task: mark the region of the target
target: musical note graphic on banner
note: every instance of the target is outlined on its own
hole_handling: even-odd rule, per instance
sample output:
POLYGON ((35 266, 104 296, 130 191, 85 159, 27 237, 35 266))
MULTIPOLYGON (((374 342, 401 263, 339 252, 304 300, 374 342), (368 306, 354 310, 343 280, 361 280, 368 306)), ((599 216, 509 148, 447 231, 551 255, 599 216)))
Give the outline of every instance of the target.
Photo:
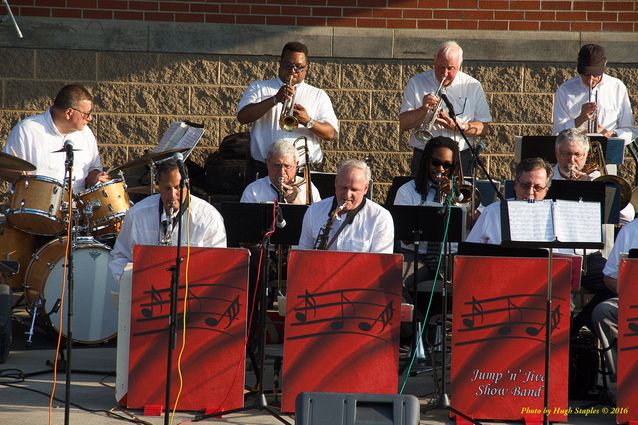
POLYGON ((153 318, 155 306, 158 305, 160 314, 162 311, 164 302, 162 296, 161 291, 159 291, 152 285, 150 292, 145 292, 145 294, 150 294, 151 299, 149 303, 141 304, 141 311, 142 315, 146 318, 153 318))
POLYGON ((306 288, 303 295, 296 295, 297 302, 293 308, 295 320, 290 325, 304 330, 285 339, 292 339, 309 338, 332 333, 354 333, 382 339, 389 337, 386 330, 396 320, 394 308, 396 302, 388 298, 389 294, 383 290, 371 289, 349 288, 345 289, 311 293, 306 288), (379 332, 369 332, 377 326, 379 332))
MULTIPOLYGON (((550 327, 550 333, 557 329, 559 324, 561 320, 560 305, 558 305, 551 313, 550 322, 551 320, 550 327)), ((531 336, 536 336, 544 329, 546 325, 546 321, 544 321, 537 327, 533 326, 526 328, 526 333, 531 336)))
POLYGON ((307 313, 309 310, 313 312, 313 317, 316 317, 317 311, 316 313, 317 304, 314 296, 310 294, 306 288, 305 295, 301 297, 304 302, 304 306, 301 308, 295 308, 295 310, 298 310, 295 316, 299 322, 306 322, 308 318, 307 313))
POLYGON ((343 329, 345 323, 345 319, 350 319, 355 317, 355 308, 353 303, 341 292, 340 299, 340 319, 331 322, 330 325, 332 329, 338 330, 343 329), (349 305, 351 308, 352 314, 348 316, 345 315, 345 307, 349 305))
POLYGON ((367 332, 371 330, 377 322, 381 321, 382 326, 378 333, 382 333, 393 318, 394 312, 392 304, 392 301, 390 301, 377 317, 376 317, 372 323, 364 322, 360 322, 358 326, 360 330, 367 332))
POLYGON ((212 327, 217 327, 220 322, 226 317, 229 319, 224 329, 226 329, 230 327, 232 323, 238 316, 240 312, 240 299, 238 294, 232 302, 231 302, 218 319, 211 317, 205 319, 206 324, 212 327))
MULTIPOLYGON (((472 296, 470 301, 463 302, 466 312, 461 313, 462 325, 459 332, 483 336, 458 341, 455 345, 473 344, 490 340, 507 338, 532 339, 539 341, 538 336, 545 327, 545 309, 540 300, 546 297, 540 294, 511 294, 503 296, 481 299, 472 296), (493 334, 490 329, 495 329, 498 335, 493 334)), ((551 312, 550 328, 552 332, 560 326, 562 316, 560 304, 551 312)), ((561 298, 556 297, 560 302, 561 298)))
MULTIPOLYGON (((622 332, 623 342, 622 346, 619 345, 619 349, 622 351, 638 350, 638 341, 635 341, 638 336, 638 317, 628 317, 626 320, 628 332, 622 332), (630 345, 633 343, 635 345, 630 345)), ((629 313, 631 309, 638 309, 638 305, 630 305, 627 310, 629 313)))
POLYGON ((484 319, 484 314, 482 304, 472 295, 471 307, 471 311, 470 318, 464 318, 463 321, 464 326, 468 328, 473 328, 475 325, 475 315, 479 315, 482 324, 484 319))

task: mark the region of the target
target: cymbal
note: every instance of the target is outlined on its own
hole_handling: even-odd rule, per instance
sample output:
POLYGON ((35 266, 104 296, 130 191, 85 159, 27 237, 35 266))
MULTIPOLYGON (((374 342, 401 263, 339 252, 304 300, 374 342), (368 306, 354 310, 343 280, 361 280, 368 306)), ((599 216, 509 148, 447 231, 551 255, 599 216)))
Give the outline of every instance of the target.
POLYGON ((0 152, 0 168, 3 168, 16 171, 32 171, 36 170, 36 166, 27 161, 10 154, 4 152, 0 152))
POLYGON ((183 152, 189 149, 187 148, 179 148, 158 152, 151 152, 147 153, 136 159, 130 161, 120 166, 111 168, 106 172, 109 174, 123 170, 133 168, 144 165, 147 165, 153 162, 168 158, 169 157, 178 152, 183 152))

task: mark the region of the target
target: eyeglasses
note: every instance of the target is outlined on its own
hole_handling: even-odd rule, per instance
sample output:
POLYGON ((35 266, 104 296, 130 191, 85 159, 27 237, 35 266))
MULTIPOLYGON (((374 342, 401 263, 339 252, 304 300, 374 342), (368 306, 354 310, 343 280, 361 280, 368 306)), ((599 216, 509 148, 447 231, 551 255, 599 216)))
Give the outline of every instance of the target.
POLYGON ((276 169, 278 169, 282 168, 287 171, 288 171, 294 168, 295 166, 296 165, 275 163, 271 165, 276 169))
POLYGON ((529 192, 530 189, 532 189, 534 193, 542 192, 548 188, 547 186, 542 186, 537 184, 535 185, 531 183, 523 183, 517 182, 518 185, 524 190, 529 192))
POLYGON ((91 111, 87 113, 75 108, 71 107, 70 109, 71 109, 81 114, 82 118, 86 120, 89 120, 91 117, 93 112, 91 111))
POLYGON ((582 159, 586 156, 586 152, 578 152, 580 153, 574 152, 569 152, 559 151, 559 154, 562 158, 567 159, 571 159, 569 158, 574 157, 577 159, 582 159))
POLYGON ((308 66, 308 64, 304 65, 301 65, 293 64, 289 62, 281 62, 281 67, 285 70, 292 70, 297 73, 303 72, 308 66))
POLYGON ((455 163, 439 161, 441 160, 434 158, 430 158, 430 162, 433 167, 442 167, 446 170, 452 169, 455 165, 453 164, 455 163))

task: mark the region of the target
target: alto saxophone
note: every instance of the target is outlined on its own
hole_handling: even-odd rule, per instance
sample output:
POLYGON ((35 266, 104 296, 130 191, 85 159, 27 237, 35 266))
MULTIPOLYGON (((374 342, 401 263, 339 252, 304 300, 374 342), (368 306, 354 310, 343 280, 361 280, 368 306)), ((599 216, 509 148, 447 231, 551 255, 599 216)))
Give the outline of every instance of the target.
POLYGON ((346 205, 346 201, 333 210, 328 219, 326 223, 321 229, 315 241, 314 249, 319 250, 327 250, 329 243, 329 236, 335 219, 340 212, 344 209, 346 205))
POLYGON ((173 229, 173 220, 174 208, 171 204, 167 217, 167 221, 164 234, 160 241, 160 245, 165 246, 170 246, 171 244, 173 229))

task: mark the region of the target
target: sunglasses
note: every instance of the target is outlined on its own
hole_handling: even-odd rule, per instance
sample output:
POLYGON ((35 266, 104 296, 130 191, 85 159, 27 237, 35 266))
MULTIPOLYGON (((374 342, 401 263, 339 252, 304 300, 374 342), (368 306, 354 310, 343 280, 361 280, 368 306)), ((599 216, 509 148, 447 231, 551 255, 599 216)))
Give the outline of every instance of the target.
POLYGON ((433 167, 442 167, 446 170, 449 170, 455 167, 454 163, 441 161, 435 158, 430 158, 430 162, 433 167))

